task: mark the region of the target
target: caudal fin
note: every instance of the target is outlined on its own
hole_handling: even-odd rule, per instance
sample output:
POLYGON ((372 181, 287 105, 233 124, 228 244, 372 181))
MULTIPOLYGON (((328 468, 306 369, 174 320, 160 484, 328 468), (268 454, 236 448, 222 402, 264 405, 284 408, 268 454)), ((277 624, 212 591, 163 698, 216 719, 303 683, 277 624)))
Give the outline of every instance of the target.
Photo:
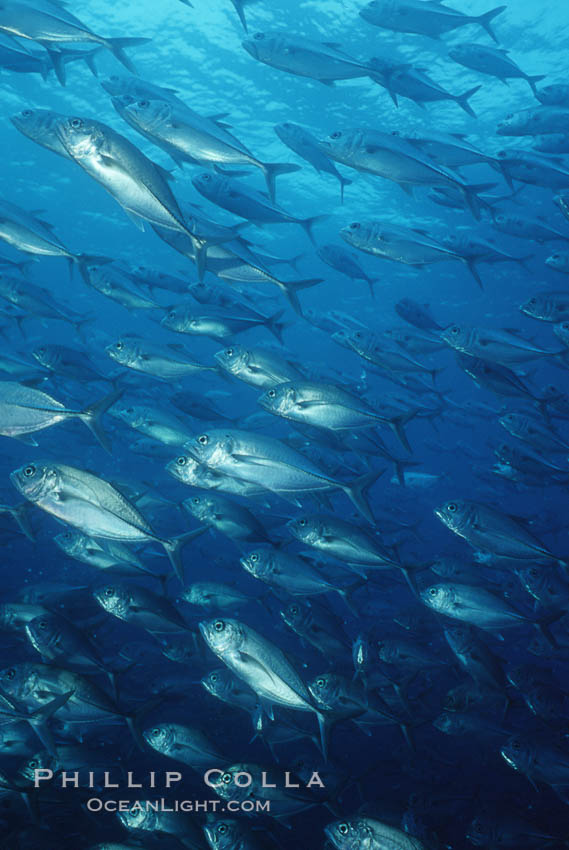
POLYGON ((124 388, 115 390, 97 402, 87 407, 79 413, 79 417, 90 430, 105 451, 111 453, 112 451, 109 439, 102 428, 101 419, 103 415, 124 393, 124 388))
POLYGON ((66 86, 66 73, 64 55, 62 52, 53 49, 44 44, 52 66, 56 76, 61 86, 66 86))
POLYGON ((357 479, 349 485, 342 485, 343 490, 364 518, 373 525, 375 521, 367 500, 367 495, 366 491, 383 475, 385 469, 369 472, 357 479))
POLYGON ((128 56, 125 52, 125 48, 142 45, 147 43, 152 39, 148 38, 141 38, 122 37, 118 38, 109 38, 104 40, 104 46, 111 51, 115 58, 129 70, 132 74, 137 74, 135 67, 128 56))
POLYGON ((280 310, 266 320, 265 325, 270 332, 275 336, 279 343, 283 344, 283 331, 288 326, 287 323, 279 321, 284 314, 284 310, 280 310))
POLYGON ((180 582, 184 585, 184 578, 181 554, 182 548, 188 543, 209 529, 206 525, 194 530, 178 536, 160 541, 164 547, 168 556, 173 569, 180 582))
POLYGON ((316 224, 328 219, 329 215, 325 214, 323 215, 319 215, 300 220, 299 222, 307 234, 311 242, 315 245, 315 241, 312 229, 316 224))
POLYGON ((289 163, 265 163, 261 162, 260 166, 266 181, 268 193, 271 200, 274 203, 276 195, 276 177, 282 174, 295 172, 301 169, 300 165, 289 163))
POLYGON ((534 75, 532 76, 526 76, 525 78, 530 86, 535 97, 537 98, 537 94, 536 83, 541 81, 546 78, 547 75, 534 75))
POLYGON ((404 428, 407 423, 416 416, 418 410, 414 409, 414 410, 401 414, 390 420, 389 424, 403 446, 409 453, 412 453, 412 449, 408 441, 404 428))
POLYGON ((245 32, 248 32, 248 28, 244 12, 244 0, 231 0, 232 3, 237 13, 243 28, 245 32))
POLYGON ((323 282, 323 278, 315 278, 313 279, 303 279, 295 281, 277 281, 278 286, 288 299, 293 309, 298 315, 302 316, 302 310, 297 295, 298 292, 302 290, 323 282))
POLYGON ((475 264, 476 262, 476 258, 463 258, 463 260, 467 266, 470 272, 479 286, 482 291, 484 288, 481 278, 475 264))
POLYGON ((345 186, 352 185, 353 181, 350 179, 344 177, 338 173, 338 179, 340 183, 341 201, 342 205, 344 202, 344 190, 345 186))
POLYGON ((477 85, 463 94, 458 96, 454 98, 456 102, 466 113, 472 117, 477 118, 476 114, 468 102, 471 97, 483 86, 477 85))
POLYGON ((487 32, 493 40, 494 42, 499 43, 498 40, 490 26, 491 21, 506 9, 506 5, 502 5, 475 18, 475 19, 487 32))

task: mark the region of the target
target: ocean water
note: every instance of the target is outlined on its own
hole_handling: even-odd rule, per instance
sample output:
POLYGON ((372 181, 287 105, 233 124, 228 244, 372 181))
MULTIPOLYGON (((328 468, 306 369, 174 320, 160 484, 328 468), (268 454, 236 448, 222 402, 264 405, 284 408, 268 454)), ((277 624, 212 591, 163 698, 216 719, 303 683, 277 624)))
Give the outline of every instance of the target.
MULTIPOLYGON (((26 503, 27 538, 9 510, 0 516, 2 540, 0 719, 0 844, 2 848, 218 847, 222 849, 335 847, 345 850, 567 847, 569 784, 567 610, 568 357, 562 335, 519 309, 534 296, 558 303, 567 289, 567 274, 545 260, 566 250, 569 223, 555 197, 569 195, 569 133, 569 102, 541 106, 526 80, 487 76, 449 59, 449 50, 466 42, 504 50, 526 75, 544 75, 537 88, 566 83, 569 11, 560 0, 511 0, 491 24, 499 45, 475 22, 431 38, 366 21, 359 2, 259 0, 246 5, 247 34, 230 0, 66 3, 29 2, 0 5, 0 30, 9 43, 42 56, 46 76, 2 68, 1 199, 48 223, 68 253, 93 257, 83 264, 39 253, 6 226, 17 214, 0 210, 0 255, 13 264, 0 269, 0 382, 0 452, 0 503, 10 508, 26 503), (186 294, 145 285, 143 267, 195 285, 199 275, 196 263, 164 242, 139 212, 132 213, 88 172, 101 152, 60 156, 20 132, 10 118, 25 110, 58 112, 59 140, 74 117, 101 122, 171 174, 160 178, 185 210, 226 227, 244 226, 227 239, 241 267, 245 249, 262 257, 255 267, 285 282, 318 278, 322 281, 300 292, 296 311, 281 286, 219 278, 205 260, 205 283, 242 304, 223 311, 229 331, 177 334, 160 321, 182 303, 192 303, 196 316, 219 317, 219 310, 186 294), (46 47, 88 50, 92 44, 25 37, 29 8, 60 22, 67 11, 99 35, 150 39, 126 50, 141 81, 167 89, 200 116, 215 116, 262 162, 295 163, 300 169, 276 178, 276 203, 296 219, 317 216, 312 241, 298 224, 251 223, 204 198, 191 181, 201 172, 220 178, 211 160, 181 164, 122 119, 101 83, 129 74, 104 47, 94 57, 97 76, 77 58, 66 65, 65 87, 55 77, 46 47), (333 484, 377 472, 366 494, 373 522, 336 486, 321 494, 281 485, 291 462, 255 460, 230 479, 261 484, 254 495, 225 495, 259 519, 265 533, 239 539, 210 528, 182 548, 183 584, 175 575, 161 542, 201 526, 181 501, 218 492, 184 485, 165 470, 166 463, 199 450, 199 437, 220 430, 249 432, 253 447, 263 434, 295 448, 333 484), (113 362, 105 349, 133 337, 213 368, 216 353, 237 346, 274 352, 322 393, 338 386, 365 409, 366 424, 301 426, 258 405, 261 389, 218 369, 166 381, 113 362), (324 758, 312 696, 307 711, 280 707, 264 694, 251 714, 213 697, 199 681, 226 662, 204 640, 198 624, 230 619, 264 637, 263 676, 279 662, 307 683, 336 674, 344 690, 325 713, 329 752, 324 758), (357 128, 404 139, 456 134, 494 161, 460 165, 422 151, 422 166, 440 170, 431 181, 385 156, 381 175, 336 160, 338 171, 348 180, 341 203, 339 182, 287 148, 273 129, 284 121, 300 125, 320 141, 357 128), (111 484, 151 525, 144 541, 94 529, 83 507, 95 500, 92 489, 41 504, 14 486, 13 470, 62 467, 78 468, 111 484), (335 46, 361 65, 380 55, 393 63, 387 88, 367 76, 326 84, 258 62, 241 44, 258 31, 335 46), (80 412, 113 390, 122 391, 112 410, 138 405, 179 417, 188 440, 134 442, 146 434, 106 411, 100 423, 113 448, 107 453, 75 416, 43 430, 29 422, 60 404, 80 412), (350 590, 348 606, 336 591, 303 596, 258 580, 242 568, 239 558, 269 542, 336 587, 350 590), (231 812, 202 778, 206 767, 278 772, 272 812, 231 812), (360 251, 341 235, 351 223, 410 228, 411 238, 433 247, 454 236, 457 258, 449 262, 386 259, 377 244, 360 251), (114 534, 153 576, 98 569, 64 554, 53 538, 77 528, 105 546, 114 534), (310 546, 293 537, 288 523, 317 513, 349 524, 375 551, 376 564, 364 563, 360 540, 351 539, 355 556, 310 546), (194 766, 151 749, 140 735, 173 723, 202 731, 213 748, 194 766), (411 68, 427 74, 453 96, 475 88, 468 115, 454 100, 394 103, 388 88, 411 68), (96 662, 58 640, 40 654, 25 626, 47 612, 62 617, 96 648, 96 662), (88 285, 94 269, 130 269, 127 290, 155 302, 152 309, 122 305, 88 285), (192 814, 151 813, 143 829, 117 816, 112 801, 156 800, 201 802, 192 814), (65 345, 85 354, 101 375, 42 369, 32 354, 45 345, 65 345), (507 114, 557 108, 560 131, 511 136, 496 133, 507 114), (195 582, 219 582, 251 598, 243 604, 193 606, 181 596, 195 582), (7 278, 44 288, 64 320, 4 295, 7 278), (433 202, 433 187, 459 180, 486 200, 475 218, 458 193, 454 209, 433 202), (446 614, 426 605, 427 587, 440 584, 462 588, 472 603, 446 614), (348 252, 374 283, 352 278, 324 263, 316 251, 331 243, 348 252), (434 512, 465 501, 487 509, 456 535, 434 512), (370 334, 392 353, 371 362, 331 337, 370 334), (134 589, 126 620, 106 611, 93 594, 117 586, 134 589), (426 307, 438 326, 424 330, 404 321, 395 308, 404 298, 426 307), (473 636, 469 668, 450 648, 444 632, 463 622, 473 636), (499 420, 512 412, 537 425, 544 439, 518 439, 499 420), (241 838, 208 843, 201 827, 237 817, 241 838), (513 148, 535 157, 527 183, 499 164, 513 148), (311 617, 310 641, 287 626, 281 613, 296 602, 311 617), (532 456, 535 466, 497 468, 496 451, 503 443, 532 456), (283 324, 278 341, 263 325, 242 331, 234 322, 254 310, 283 324), (533 235, 504 233, 494 219, 499 214, 533 221, 533 235), (501 380, 496 392, 467 375, 468 356, 501 380), (520 574, 534 566, 541 576, 539 599, 525 589, 520 574), (186 627, 159 622, 162 603, 174 606, 186 627), (457 351, 443 329, 475 329, 457 351), (367 661, 357 676, 351 647, 363 638, 367 661), (63 694, 70 696, 48 719, 33 713, 63 694), (385 420, 403 416, 408 452, 385 420), (385 334, 395 329, 416 335, 410 351, 385 334), (78 770, 81 788, 61 788, 61 772, 78 770), (169 639, 187 652, 181 664, 163 654, 169 639), (460 240, 482 240, 469 268, 460 240), (282 788, 284 771, 302 775, 301 790, 282 788), (470 699, 453 712, 448 693, 458 689, 470 699), (216 407, 217 415, 191 414, 199 399, 216 407), (545 140, 557 140, 561 151, 550 155, 534 148, 545 140), (52 769, 53 777, 33 788, 34 769, 52 769), (107 708, 85 690, 90 682, 106 694, 107 708), (164 790, 165 771, 180 771, 184 777, 164 790), (3 356, 25 364, 17 375, 7 372, 3 356), (538 223, 562 235, 534 239, 538 223), (320 775, 325 789, 305 789, 312 773, 320 775), (287 738, 271 751, 266 742, 272 731, 287 738), (183 412, 171 400, 192 394, 183 412), (380 424, 369 423, 369 406, 380 413, 380 424), (443 711, 454 734, 440 730, 443 711), (120 788, 105 788, 104 770, 120 788), (547 156, 557 176, 544 176, 547 156), (324 832, 335 821, 349 830, 324 832), (362 817, 372 834, 356 831, 362 817), (453 574, 432 571, 442 561, 453 574)), ((218 161, 219 168, 251 190, 265 191, 259 168, 218 161)), ((127 525, 141 536, 140 518, 125 520, 123 502, 97 509, 127 525)), ((482 0, 455 0, 460 13, 479 17, 491 7, 482 0)), ((260 681, 255 651, 242 682, 260 681)), ((149 183, 128 160, 129 186, 149 183)), ((327 395, 313 415, 326 417, 327 395)), ((382 158, 368 141, 367 155, 382 158)))

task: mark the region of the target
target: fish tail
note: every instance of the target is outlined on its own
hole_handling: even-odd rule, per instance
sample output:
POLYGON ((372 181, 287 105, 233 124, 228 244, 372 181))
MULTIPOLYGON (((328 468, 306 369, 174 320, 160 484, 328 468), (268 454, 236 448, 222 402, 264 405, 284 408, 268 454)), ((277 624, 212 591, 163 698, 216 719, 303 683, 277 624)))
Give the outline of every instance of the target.
POLYGON ((409 453, 413 453, 405 432, 404 427, 409 421, 415 417, 418 411, 414 409, 414 410, 404 413, 390 420, 389 424, 403 446, 409 453))
POLYGON ((95 56, 100 52, 101 48, 98 47, 94 49, 85 52, 83 60, 93 75, 93 76, 98 77, 98 69, 94 61, 95 56))
POLYGON ((302 316, 302 310, 297 295, 298 292, 302 290, 313 286, 324 281, 322 278, 314 278, 312 279, 303 279, 295 281, 278 281, 278 286, 288 299, 293 309, 298 315, 302 316))
POLYGON ((288 323, 279 321, 285 312, 284 310, 279 310, 278 312, 268 318, 265 323, 268 330, 275 336, 279 343, 283 344, 283 332, 286 327, 288 327, 288 323))
POLYGON ((240 21, 243 28, 246 33, 248 32, 248 28, 244 12, 244 0, 231 0, 232 3, 238 15, 240 21))
POLYGON ((29 502, 24 502, 14 507, 8 509, 8 511, 15 521, 23 534, 31 541, 35 541, 35 535, 29 519, 29 502))
POLYGON ((300 220, 299 222, 305 231, 308 237, 313 244, 315 244, 314 233, 313 235, 312 229, 315 225, 328 219, 328 215, 324 214, 311 217, 300 220))
POLYGON ((206 270, 207 260, 207 244, 204 240, 198 239, 188 231, 187 232, 190 237, 192 242, 194 253, 194 261, 197 269, 198 279, 200 283, 203 281, 206 270))
POLYGON ((563 617, 567 613, 566 609, 555 609, 554 611, 549 613, 543 617, 538 619, 534 624, 535 626, 552 648, 558 649, 559 646, 555 638, 551 632, 550 627, 552 625, 563 617))
POLYGON ((351 613, 356 617, 360 616, 359 612, 352 599, 354 593, 366 584, 367 579, 362 577, 354 582, 349 586, 345 588, 337 588, 337 591, 345 603, 351 613))
POLYGON ((112 453, 110 442, 101 425, 101 419, 103 415, 124 393, 124 389, 116 389, 97 402, 87 407, 77 415, 90 430, 103 449, 109 453, 112 453))
POLYGON ((476 114, 468 102, 471 97, 483 86, 478 85, 470 89, 461 95, 457 96, 454 98, 457 104, 469 115, 474 118, 477 118, 476 114))
POLYGON ((368 285, 370 292, 371 298, 375 301, 375 293, 374 286, 382 281, 378 278, 371 278, 368 276, 366 276, 365 279, 368 285))
POLYGON ((476 267, 476 258, 462 258, 481 290, 485 289, 478 271, 476 267))
POLYGON ((64 54, 47 46, 44 44, 46 50, 50 61, 56 76, 61 86, 66 86, 66 74, 64 54))
POLYGON ((353 181, 350 179, 344 177, 338 173, 338 179, 340 183, 341 203, 342 205, 344 202, 344 188, 347 186, 352 185, 353 181))
POLYGON ((366 492, 384 473, 385 469, 369 472, 361 476, 350 484, 341 486, 344 491, 361 514, 373 525, 375 521, 366 497, 366 492))
POLYGON ((316 711, 318 722, 320 737, 320 747, 325 764, 328 762, 329 742, 331 727, 331 725, 325 715, 321 711, 316 711))
POLYGON ((55 698, 46 705, 42 706, 31 713, 22 714, 21 719, 28 722, 48 752, 52 755, 57 755, 56 745, 52 734, 47 724, 50 718, 62 707, 68 702, 74 692, 71 690, 55 698))
POLYGON ((494 42, 499 43, 498 40, 490 26, 491 21, 506 9, 506 5, 502 5, 479 16, 474 19, 477 22, 483 27, 493 40, 494 42))
POLYGON ((176 537, 160 540, 165 549, 175 574, 182 584, 184 584, 184 577, 182 560, 181 555, 181 551, 185 545, 207 530, 208 526, 203 526, 199 528, 183 534, 176 537))
POLYGON ((476 186, 464 185, 461 189, 464 199, 473 216, 477 221, 480 220, 481 212, 480 212, 482 203, 478 196, 476 186))
POLYGON ((537 99, 537 94, 536 83, 541 81, 546 78, 547 75, 534 75, 532 76, 526 76, 525 78, 530 86, 534 95, 537 99))
POLYGON ((300 170, 301 166, 290 163, 269 163, 261 162, 259 165, 264 175, 269 196, 273 203, 275 202, 276 192, 276 177, 282 174, 291 173, 300 170))
POLYGON ((405 471, 406 468, 416 466, 421 464, 413 461, 398 460, 394 460, 395 472, 397 478, 401 486, 406 486, 405 471))
POLYGON ((118 37, 120 38, 110 38, 104 39, 103 44, 115 57, 123 65, 133 74, 137 74, 135 67, 126 53, 124 48, 142 45, 147 43, 152 39, 146 38, 118 37))

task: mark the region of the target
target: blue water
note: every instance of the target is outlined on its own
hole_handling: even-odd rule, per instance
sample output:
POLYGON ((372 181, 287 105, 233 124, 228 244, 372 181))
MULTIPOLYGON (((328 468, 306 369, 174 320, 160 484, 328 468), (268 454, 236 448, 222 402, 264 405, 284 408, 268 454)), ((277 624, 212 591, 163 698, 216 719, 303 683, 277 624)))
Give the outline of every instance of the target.
MULTIPOLYGON (((524 267, 515 263, 481 264, 482 291, 462 263, 439 263, 418 270, 356 251, 358 262, 377 281, 373 300, 364 281, 353 281, 322 263, 300 227, 281 225, 246 231, 264 252, 287 258, 302 255, 295 269, 284 266, 286 279, 322 277, 323 283, 299 294, 304 312, 322 316, 336 309, 378 332, 404 325, 393 308, 404 296, 426 305, 443 328, 457 322, 497 330, 512 327, 544 350, 560 347, 548 324, 523 316, 518 307, 537 291, 566 290, 565 277, 544 263, 560 242, 540 244, 500 234, 486 215, 477 223, 467 210, 448 210, 429 201, 426 188, 407 195, 393 182, 337 166, 352 182, 341 205, 336 178, 316 172, 281 143, 272 128, 291 120, 322 139, 338 128, 366 127, 385 132, 461 133, 488 155, 510 147, 531 150, 534 139, 497 137, 496 126, 508 113, 539 105, 522 79, 504 83, 454 64, 446 55, 450 45, 466 41, 494 44, 478 26, 459 29, 436 40, 374 28, 358 16, 360 3, 319 0, 275 4, 262 0, 245 7, 250 32, 281 29, 316 41, 335 42, 359 61, 396 50, 406 62, 427 70, 448 91, 459 94, 481 83, 471 102, 477 118, 469 117, 453 102, 428 103, 425 109, 402 97, 396 109, 386 90, 364 78, 325 86, 257 63, 240 45, 245 33, 229 0, 196 0, 193 9, 175 0, 118 4, 73 2, 72 13, 98 33, 152 38, 151 42, 128 51, 142 79, 177 90, 178 97, 201 115, 224 115, 234 134, 263 161, 299 163, 301 171, 277 178, 279 204, 300 217, 329 214, 315 229, 316 244, 343 243, 338 232, 352 221, 375 219, 426 229, 433 239, 465 233, 490 241, 501 251, 531 258, 524 267)), ((368 733, 345 721, 332 731, 329 767, 348 780, 345 792, 282 823, 260 815, 255 821, 273 848, 323 848, 326 824, 361 812, 413 834, 428 848, 467 848, 470 823, 485 816, 505 838, 485 841, 481 847, 561 847, 569 832, 564 794, 536 778, 536 785, 507 765, 499 750, 513 732, 559 733, 559 764, 567 765, 567 707, 552 722, 534 716, 513 688, 507 720, 497 711, 486 729, 448 737, 432 726, 450 689, 469 680, 449 652, 442 630, 451 621, 434 618, 426 630, 403 631, 393 620, 403 610, 426 611, 396 571, 383 572, 354 595, 357 618, 331 593, 323 604, 344 630, 345 656, 326 659, 286 628, 278 613, 292 600, 283 593, 222 616, 235 616, 289 653, 306 682, 328 668, 352 676, 350 643, 360 634, 375 642, 381 637, 406 639, 446 660, 448 665, 419 670, 407 688, 411 716, 417 720, 411 748, 395 725, 377 726, 368 733), (531 825, 517 834, 503 824, 509 819, 531 825)), ((416 472, 435 477, 401 488, 383 457, 365 457, 370 467, 387 470, 369 494, 379 533, 388 518, 414 527, 381 536, 403 561, 418 565, 448 555, 474 565, 485 559, 438 521, 433 510, 451 498, 468 498, 531 521, 534 532, 559 558, 568 554, 566 483, 514 484, 492 473, 496 445, 511 440, 497 420, 506 409, 533 410, 524 400, 499 398, 474 384, 447 349, 416 358, 437 370, 442 409, 432 421, 415 418, 406 428, 416 472)), ((1 197, 47 219, 66 248, 197 280, 195 265, 160 241, 148 226, 142 233, 103 189, 76 165, 25 139, 7 118, 29 107, 94 118, 126 136, 148 156, 171 171, 177 200, 200 204, 203 215, 230 225, 238 220, 203 199, 191 185, 197 166, 175 169, 168 155, 119 119, 99 81, 125 70, 104 50, 96 56, 99 80, 81 63, 69 64, 65 88, 55 78, 2 71, 1 197)), ((2 517, 2 603, 22 600, 38 586, 57 585, 46 604, 58 612, 60 585, 76 588, 78 602, 64 612, 98 642, 105 656, 136 661, 119 679, 119 704, 129 707, 161 693, 140 726, 172 721, 201 727, 227 757, 227 763, 274 764, 267 746, 253 736, 250 718, 208 695, 198 680, 221 662, 204 645, 186 666, 169 662, 146 632, 100 612, 90 590, 105 579, 96 569, 66 558, 52 540, 64 527, 36 507, 30 514, 36 541, 23 538, 9 516, 2 517)), ((137 433, 109 415, 103 420, 114 449, 107 456, 78 421, 66 422, 36 434, 38 448, 3 436, 0 446, 0 503, 15 506, 20 500, 8 477, 19 466, 42 459, 81 468, 117 484, 147 489, 165 499, 143 511, 162 537, 179 534, 198 525, 178 504, 194 492, 167 475, 163 464, 179 450, 149 457, 130 450, 137 433)), ((114 370, 104 348, 126 332, 160 343, 181 343, 203 364, 230 342, 173 334, 139 311, 129 311, 90 288, 62 259, 46 257, 27 268, 25 279, 44 287, 71 310, 94 317, 82 339, 69 323, 28 317, 20 330, 13 318, 2 316, 2 352, 36 365, 30 353, 42 343, 62 343, 86 350, 104 373, 114 370)), ((125 830, 113 813, 89 814, 84 804, 93 792, 51 788, 26 800, 11 788, 0 799, 0 843, 3 848, 89 848, 107 842, 169 848, 182 846, 176 837, 125 830)), ((501 45, 527 74, 545 74, 545 84, 566 81, 569 12, 560 2, 513 0, 493 24, 501 45)), ((374 398, 400 389, 295 312, 276 288, 251 287, 263 312, 285 309, 284 349, 312 373, 374 398)), ((212 397, 229 418, 240 419, 259 412, 257 388, 204 373, 171 386, 131 372, 127 396, 179 415, 195 435, 221 424, 190 419, 171 406, 169 397, 185 388, 212 397)), ((120 721, 91 727, 80 744, 106 754, 116 774, 182 769, 185 780, 169 798, 210 799, 199 775, 149 750, 139 752, 120 721)), ((210 531, 184 549, 185 580, 228 582, 253 597, 268 590, 239 567, 240 552, 251 548, 210 531)), ((553 628, 557 644, 538 657, 529 651, 536 631, 530 624, 505 633, 478 632, 505 665, 531 663, 550 671, 567 687, 566 624, 562 618, 553 628)), ((536 219, 569 234, 553 195, 569 187, 561 181, 555 191, 530 185, 500 208, 536 219)), ((52 373, 40 388, 76 410, 105 394, 105 383, 76 382, 52 373)), ((482 579, 531 617, 534 600, 524 592, 512 568, 493 561, 482 579)), ((275 539, 290 539, 285 520, 320 508, 306 498, 300 507, 270 495, 268 509, 262 499, 242 502, 275 521, 275 539)), ((534 359, 518 370, 537 392, 551 382, 567 394, 567 371, 562 365, 534 359)), ((21 628, 2 632, 3 667, 41 660, 21 628)), ((283 770, 303 753, 314 770, 325 770, 319 749, 306 739, 277 748, 283 770)), ((460 170, 470 184, 497 183, 494 194, 510 194, 499 173, 481 163, 460 170)), ((172 577, 165 590, 195 631, 199 620, 213 617, 180 600, 180 584, 172 577)), ((254 426, 262 433, 283 438, 293 435, 293 423, 268 415, 254 426)), ((37 738, 27 757, 0 751, 0 772, 10 777, 42 747, 37 738)), ((155 544, 142 548, 144 565, 156 573, 167 571, 167 560, 155 544)), ((344 495, 334 494, 329 509, 342 518, 365 525, 344 495)), ((240 334, 234 341, 248 347, 277 343, 262 327, 240 334)), ((50 723, 59 744, 74 740, 61 709, 50 723)), ((489 9, 485 0, 456 0, 462 12, 478 16, 489 9)), ((357 459, 336 449, 341 477, 347 481, 357 459)), ((315 717, 291 712, 288 716, 316 736, 315 717)), ((164 310, 182 299, 179 295, 157 290, 154 296, 164 310)), ((262 191, 262 176, 253 168, 242 180, 262 191)), ((389 430, 381 431, 396 456, 406 455, 389 430)), ((427 571, 417 575, 420 588, 440 580, 427 571)), ((25 255, 0 244, 0 253, 20 262, 25 255)), ((382 850, 383 844, 356 843, 348 850, 382 850)), ((556 432, 568 439, 567 422, 555 419, 556 432)), ((157 591, 157 582, 122 578, 157 591)), ((109 688, 106 677, 91 673, 102 688, 109 688)), ((289 543, 287 551, 302 552, 299 543, 289 543)), ((207 272, 206 281, 226 285, 207 272)))

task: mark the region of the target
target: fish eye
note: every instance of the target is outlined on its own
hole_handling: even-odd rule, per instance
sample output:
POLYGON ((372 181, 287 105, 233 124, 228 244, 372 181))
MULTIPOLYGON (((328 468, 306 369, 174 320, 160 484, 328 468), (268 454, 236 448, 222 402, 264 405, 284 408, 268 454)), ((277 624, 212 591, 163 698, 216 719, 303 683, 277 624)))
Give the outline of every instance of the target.
POLYGON ((16 672, 14 668, 10 668, 5 674, 4 678, 8 680, 11 680, 15 678, 16 672))
POLYGON ((265 36, 264 37, 264 33, 260 32, 258 32, 253 35, 254 40, 263 40, 265 36))
POLYGON ((320 688, 324 686, 325 682, 324 678, 321 677, 316 680, 315 684, 320 688))
POLYGON ((200 498, 198 497, 194 497, 192 500, 194 504, 199 504, 200 502, 200 498))
POLYGON ((539 571, 535 568, 533 568, 529 570, 529 573, 530 577, 535 578, 537 578, 539 575, 539 571))
POLYGON ((256 562, 259 560, 259 555, 256 553, 252 553, 250 556, 250 560, 255 563, 256 562))
POLYGON ((27 110, 23 110, 21 114, 23 118, 24 117, 31 117, 33 114, 32 110, 26 109, 27 110))
POLYGON ((341 131, 336 131, 332 133, 331 132, 330 138, 333 139, 337 139, 341 137, 342 135, 341 131))
POLYGON ((269 398, 275 398, 276 396, 276 392, 274 389, 270 389, 267 394, 269 398))
POLYGON ((343 822, 339 824, 338 828, 338 832, 342 835, 347 835, 349 831, 349 827, 347 823, 343 822))
POLYGON ((297 605, 293 605, 290 609, 291 614, 295 615, 299 613, 299 608, 297 605))
POLYGON ((226 833, 228 828, 227 825, 222 823, 222 824, 219 825, 217 829, 217 832, 222 835, 226 833))
POLYGON ((349 224, 349 229, 354 230, 356 230, 360 228, 360 223, 356 222, 349 224))
POLYGON ((36 467, 32 464, 31 464, 24 468, 24 476, 27 477, 31 477, 35 474, 36 470, 36 467))
POLYGON ((176 318, 176 312, 175 310, 171 310, 168 314, 168 318, 172 319, 176 318))
POLYGON ((115 348, 120 351, 123 347, 123 343, 124 342, 120 341, 115 344, 115 348))
POLYGON ((125 409, 125 412, 130 415, 133 414, 134 410, 133 406, 125 409))
POLYGON ((185 456, 181 456, 176 459, 176 464, 180 466, 185 466, 187 462, 187 458, 185 456))
POLYGON ((143 109, 147 108, 149 105, 149 101, 145 99, 140 101, 137 104, 137 106, 143 109))
POLYGON ((232 357, 234 353, 234 350, 231 348, 227 349, 226 348, 225 355, 228 357, 232 357))
POLYGON ((511 743, 511 748, 515 750, 519 750, 521 748, 521 744, 519 740, 518 739, 514 739, 511 743))
POLYGON ((216 682, 218 677, 217 678, 217 674, 211 674, 210 679, 211 682, 216 682))
POLYGON ((207 174, 205 174, 201 176, 202 181, 207 182, 209 182, 211 179, 211 175, 207 174))
POLYGON ((432 587, 433 588, 430 588, 428 592, 433 597, 437 595, 437 591, 436 588, 432 587))
POLYGON ((460 332, 460 328, 457 326, 452 326, 450 330, 450 333, 454 335, 458 335, 460 332))
POLYGON ((75 117, 76 118, 72 118, 70 122, 70 126, 74 129, 79 129, 83 127, 83 122, 81 118, 75 117))
POLYGON ((219 620, 215 621, 214 626, 215 631, 220 632, 222 632, 225 628, 225 624, 222 620, 219 620))
POLYGON ((447 511, 451 513, 453 513, 457 511, 457 507, 456 503, 450 502, 447 506, 447 511))
POLYGON ((44 630, 47 628, 47 624, 45 620, 41 620, 37 625, 40 630, 44 630))
POLYGON ((113 588, 110 586, 109 586, 104 589, 104 595, 108 597, 112 597, 113 595, 113 588))
POLYGON ((222 775, 221 780, 224 784, 228 784, 232 782, 232 777, 231 773, 227 772, 222 775))
POLYGON ((160 729, 158 728, 154 728, 151 733, 152 736, 154 737, 158 737, 160 734, 160 729))
POLYGON ((202 445, 204 446, 208 444, 209 440, 208 436, 206 435, 202 435, 198 437, 198 442, 202 445))
POLYGON ((298 524, 302 527, 306 526, 307 522, 305 518, 299 520, 298 524))

